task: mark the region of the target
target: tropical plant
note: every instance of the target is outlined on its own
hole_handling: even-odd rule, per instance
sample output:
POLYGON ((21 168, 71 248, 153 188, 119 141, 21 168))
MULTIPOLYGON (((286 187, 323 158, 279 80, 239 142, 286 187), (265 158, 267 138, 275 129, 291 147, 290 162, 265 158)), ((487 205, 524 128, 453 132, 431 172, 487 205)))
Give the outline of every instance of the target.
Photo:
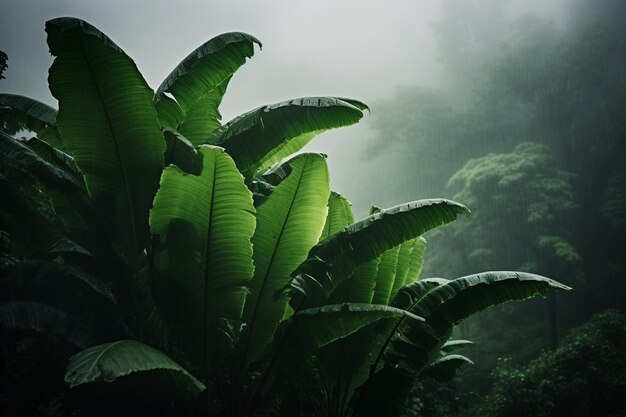
MULTIPOLYGON (((331 97, 301 98, 255 109, 221 126, 218 107, 234 72, 253 54, 258 40, 244 33, 228 33, 212 39, 189 54, 153 93, 130 58, 111 40, 92 25, 74 18, 59 18, 46 22, 49 49, 55 58, 49 73, 50 90, 58 102, 59 110, 21 96, 0 94, 4 125, 0 137, 2 209, 4 291, 0 305, 0 325, 10 329, 31 329, 47 333, 80 349, 68 362, 64 381, 84 394, 91 385, 110 393, 111 387, 132 380, 125 390, 165 386, 173 395, 168 407, 150 412, 244 416, 263 414, 304 415, 311 412, 334 416, 397 415, 416 377, 423 372, 446 375, 467 359, 448 353, 454 344, 446 344, 454 325, 472 313, 506 300, 526 298, 567 287, 542 276, 511 272, 490 272, 452 280, 432 279, 417 280, 426 244, 421 235, 469 211, 461 204, 443 199, 421 200, 377 211, 355 223, 347 199, 330 190, 325 155, 305 153, 287 159, 324 130, 357 123, 368 106, 355 100, 331 97), (26 129, 36 135, 30 139, 15 139, 10 135, 26 129), (303 382, 314 383, 305 392, 292 388, 303 382)), ((135 396, 132 409, 109 399, 100 402, 89 413, 139 413, 135 396)))

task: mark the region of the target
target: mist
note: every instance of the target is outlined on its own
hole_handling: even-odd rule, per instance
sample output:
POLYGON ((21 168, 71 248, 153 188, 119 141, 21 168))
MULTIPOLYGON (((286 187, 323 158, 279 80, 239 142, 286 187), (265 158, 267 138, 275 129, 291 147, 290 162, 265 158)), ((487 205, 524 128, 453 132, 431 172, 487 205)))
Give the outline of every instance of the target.
MULTIPOLYGON (((621 372, 626 364, 626 262, 626 105, 626 3, 616 0, 436 0, 428 1, 400 0, 387 4, 352 0, 229 2, 192 1, 170 2, 8 0, 0 8, 0 50, 8 54, 8 68, 0 82, 0 91, 32 97, 56 108, 58 104, 47 88, 48 69, 53 61, 46 44, 45 21, 62 15, 82 18, 104 32, 131 57, 153 91, 182 59, 204 42, 223 32, 242 31, 257 37, 263 45, 232 77, 220 108, 223 123, 260 106, 306 96, 344 97, 364 102, 370 107, 358 124, 322 133, 300 151, 326 154, 330 175, 330 189, 349 199, 356 220, 406 202, 432 198, 454 199, 472 212, 441 228, 448 221, 436 217, 426 235, 418 266, 405 264, 405 276, 412 267, 420 279, 438 277, 452 280, 474 274, 483 280, 471 299, 483 308, 491 304, 481 291, 491 283, 483 271, 521 271, 526 280, 544 276, 557 281, 529 292, 514 286, 493 296, 499 301, 544 296, 534 300, 495 306, 450 330, 469 359, 442 379, 425 367, 410 376, 417 381, 400 416, 488 417, 523 415, 568 416, 622 415, 626 402, 621 372), (547 292, 549 286, 572 287, 573 291, 547 292)), ((401 251, 419 252, 403 243, 360 265, 374 268, 374 279, 401 268, 401 251)), ((434 356, 446 357, 454 348, 441 343, 434 356)), ((347 281, 372 272, 364 269, 353 270, 347 281)), ((421 242, 415 234, 409 244, 421 242)), ((344 397, 342 406, 352 407, 344 397)))
MULTIPOLYGON (((47 50, 43 25, 46 20, 61 16, 77 16, 102 29, 132 57, 153 90, 189 52, 207 40, 223 32, 240 31, 250 33, 263 43, 263 48, 235 75, 221 108, 224 121, 264 104, 279 102, 294 97, 333 95, 358 99, 371 106, 372 111, 359 125, 326 133, 311 143, 306 150, 328 154, 333 187, 351 199, 358 214, 364 216, 371 202, 384 206, 400 201, 389 199, 373 199, 369 185, 373 177, 371 164, 363 159, 365 145, 371 134, 370 124, 377 120, 379 102, 408 87, 417 85, 446 89, 450 83, 442 62, 445 52, 440 48, 433 26, 443 17, 442 1, 420 2, 405 0, 394 2, 392 7, 376 2, 341 1, 295 2, 268 1, 260 2, 216 2, 196 1, 143 3, 115 0, 108 2, 11 0, 4 2, 0 22, 0 48, 10 56, 2 87, 3 92, 22 94, 56 106, 47 88, 47 72, 52 60, 47 50)), ((531 13, 551 20, 558 24, 566 18, 567 0, 507 2, 500 11, 508 16, 521 16, 531 13)), ((485 8, 484 21, 489 22, 491 9, 485 8)), ((412 199, 427 197, 416 194, 412 199)))

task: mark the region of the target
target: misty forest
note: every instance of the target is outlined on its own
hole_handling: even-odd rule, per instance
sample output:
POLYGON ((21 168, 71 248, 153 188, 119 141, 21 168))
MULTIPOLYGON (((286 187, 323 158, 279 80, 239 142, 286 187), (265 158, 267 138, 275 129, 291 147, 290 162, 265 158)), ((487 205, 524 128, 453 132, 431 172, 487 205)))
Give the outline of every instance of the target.
MULTIPOLYGON (((363 53, 349 49, 350 21, 333 37, 341 57, 307 68, 300 53, 318 62, 328 55, 289 49, 278 41, 276 52, 303 69, 289 73, 276 61, 255 82, 278 94, 296 94, 258 104, 240 88, 272 41, 237 23, 231 31, 212 30, 197 44, 186 40, 174 46, 178 55, 159 54, 158 39, 142 38, 128 49, 113 20, 58 8, 34 25, 24 25, 18 30, 36 32, 32 46, 48 52, 44 68, 25 66, 27 43, 0 27, 0 313, 0 416, 421 417, 626 416, 626 99, 626 4, 618 0, 561 0, 552 14, 512 0, 437 0, 435 17, 424 24, 432 39, 433 57, 391 47, 394 37, 382 38, 363 53), (438 77, 394 79, 396 62, 382 62, 375 75, 382 85, 395 86, 383 95, 333 82, 314 83, 313 71, 348 78, 370 73, 366 66, 343 66, 361 54, 383 54, 388 49, 398 55, 415 55, 419 66, 435 62, 438 77), (142 43, 165 70, 157 79, 135 54, 142 43)), ((0 26, 14 28, 8 18, 19 6, 8 4, 0 26)), ((164 39, 180 29, 166 24, 159 32, 164 39)))

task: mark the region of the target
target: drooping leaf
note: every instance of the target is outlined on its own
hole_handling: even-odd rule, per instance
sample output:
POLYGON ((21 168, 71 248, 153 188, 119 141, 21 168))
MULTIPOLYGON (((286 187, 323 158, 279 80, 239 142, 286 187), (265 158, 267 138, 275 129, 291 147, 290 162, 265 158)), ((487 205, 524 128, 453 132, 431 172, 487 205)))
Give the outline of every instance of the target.
POLYGON ((330 305, 302 310, 298 312, 286 323, 283 332, 278 332, 278 338, 285 337, 286 341, 284 350, 279 352, 283 366, 287 365, 288 372, 292 374, 298 371, 306 371, 309 358, 321 348, 350 335, 362 328, 384 318, 396 318, 410 316, 414 319, 422 320, 403 310, 387 306, 379 305, 351 303, 342 303, 344 304, 330 305))
MULTIPOLYGON (((378 321, 362 327, 355 332, 345 337, 335 341, 323 347, 318 354, 318 366, 324 386, 331 387, 329 395, 339 397, 333 399, 339 405, 340 411, 345 411, 356 389, 368 379, 370 373, 370 369, 376 358, 375 354, 385 342, 387 336, 383 331, 389 327, 388 323, 392 324, 402 319, 424 321, 420 317, 410 314, 405 314, 400 316, 391 316, 379 319, 378 321)), ((384 307, 372 305, 372 307, 384 307)))
POLYGON ((457 340, 450 340, 445 343, 442 348, 442 352, 445 354, 449 353, 458 349, 462 349, 463 348, 474 344, 474 342, 467 340, 459 339, 457 340))
MULTIPOLYGON (((489 306, 510 300, 519 300, 546 293, 549 288, 569 290, 569 288, 555 281, 538 275, 514 272, 488 272, 460 278, 451 281, 440 279, 421 280, 401 289, 392 303, 395 306, 406 309, 425 318, 425 322, 409 321, 401 319, 397 320, 389 339, 390 343, 385 343, 382 349, 384 365, 380 368, 374 365, 373 374, 361 388, 356 405, 355 415, 362 417, 378 416, 383 409, 386 415, 398 416, 413 385, 414 379, 419 371, 440 358, 439 351, 450 336, 453 326, 466 317, 489 306)), ((466 361, 455 357, 449 362, 443 360, 442 367, 456 369, 461 361, 466 361)))
POLYGON ((341 99, 330 97, 311 97, 295 99, 257 108, 234 119, 213 133, 207 142, 224 147, 231 155, 246 178, 252 178, 255 173, 269 167, 301 149, 315 136, 329 129, 350 125, 359 121, 363 115, 363 110, 341 99))
POLYGON ((23 141, 11 138, 0 131, 0 158, 8 166, 13 168, 11 172, 14 182, 19 172, 22 178, 18 181, 23 184, 30 182, 32 186, 43 187, 47 190, 45 194, 37 192, 44 196, 56 215, 63 224, 65 231, 74 238, 79 236, 93 233, 94 221, 98 222, 95 207, 88 197, 82 175, 71 156, 34 137, 23 141))
POLYGON ((5 133, 0 131, 0 159, 4 165, 17 169, 28 175, 31 175, 43 184, 50 187, 54 190, 69 193, 81 192, 83 186, 75 174, 70 171, 69 167, 63 167, 61 161, 55 164, 43 158, 35 151, 28 146, 22 141, 13 138, 5 133))
POLYGON ((293 304, 301 304, 301 297, 307 297, 310 303, 324 303, 318 297, 324 294, 328 295, 340 282, 348 278, 359 265, 378 257, 388 250, 417 237, 430 230, 455 220, 458 215, 468 213, 467 208, 459 203, 443 199, 432 199, 415 201, 383 210, 349 226, 311 249, 308 260, 298 268, 291 283, 293 304))
POLYGON ((247 364, 255 359, 270 341, 287 308, 288 300, 284 295, 280 296, 279 291, 286 286, 290 279, 290 274, 306 257, 309 250, 317 241, 322 230, 327 213, 327 202, 330 195, 328 170, 324 156, 317 154, 302 154, 285 163, 290 165, 290 174, 273 191, 267 199, 257 210, 257 226, 253 239, 255 272, 250 287, 250 293, 245 304, 244 319, 248 325, 247 345, 245 352, 247 364))
POLYGON ((221 116, 218 109, 231 77, 246 60, 254 54, 254 44, 262 45, 257 39, 245 33, 233 32, 220 35, 208 41, 193 51, 170 73, 157 90, 154 99, 162 126, 178 131, 196 145, 202 143, 212 131, 221 126, 221 116))
POLYGON ((173 379, 172 388, 178 390, 180 395, 186 397, 194 397, 204 390, 205 386, 182 367, 162 352, 149 346, 134 340, 120 340, 115 342, 102 344, 85 349, 72 357, 67 366, 65 380, 72 388, 79 385, 97 382, 112 382, 131 373, 154 371, 168 373, 173 379))
POLYGON ((165 128, 163 132, 166 143, 165 166, 172 164, 177 166, 182 170, 188 173, 196 175, 200 175, 202 168, 202 156, 188 139, 179 133, 165 128))
POLYGON ((62 224, 50 207, 50 201, 46 199, 40 200, 41 196, 37 195, 37 190, 30 190, 24 191, 19 181, 11 181, 0 175, 0 194, 4 200, 0 210, 5 216, 11 217, 11 221, 3 226, 10 232, 18 246, 20 254, 25 258, 46 259, 52 259, 61 254, 70 254, 82 257, 90 257, 91 253, 71 238, 64 232, 62 224))
POLYGON ((24 140, 24 144, 34 151, 43 159, 49 163, 67 172, 78 179, 79 183, 84 184, 82 176, 73 158, 68 154, 35 137, 24 140))
POLYGON ((9 134, 13 134, 22 129, 29 130, 36 133, 39 139, 46 141, 50 145, 62 149, 63 146, 55 125, 56 110, 45 104, 33 99, 19 95, 9 94, 0 94, 0 130, 4 130, 9 134), (6 125, 2 126, 3 121, 6 125))
POLYGON ((538 275, 519 272, 497 271, 472 275, 449 281, 440 280, 425 288, 429 280, 422 280, 402 289, 392 304, 397 307, 406 309, 427 319, 424 323, 405 322, 399 328, 399 335, 392 340, 385 354, 385 362, 394 367, 399 364, 415 372, 419 371, 433 359, 448 338, 454 326, 465 318, 490 306, 511 300, 521 300, 540 295, 545 295, 550 288, 564 290, 569 290, 570 288, 553 280, 538 275), (432 339, 425 335, 432 335, 433 329, 440 340, 433 344, 432 339))
POLYGON ((204 145, 198 151, 202 158, 202 173, 197 176, 188 174, 175 166, 166 167, 162 175, 161 184, 150 215, 151 232, 160 239, 156 252, 155 263, 158 273, 155 282, 158 298, 166 313, 177 327, 183 329, 194 352, 207 369, 220 348, 219 343, 220 327, 223 320, 240 320, 246 294, 253 272, 251 238, 255 229, 255 219, 251 193, 245 185, 230 156, 221 148, 204 145))
POLYGON ((57 304, 64 303, 71 304, 77 302, 92 302, 91 295, 96 295, 106 301, 115 304, 116 298, 108 284, 79 267, 65 262, 60 256, 51 261, 35 260, 23 260, 14 264, 9 273, 16 283, 12 286, 18 290, 18 294, 24 293, 25 296, 35 295, 39 299, 43 296, 46 302, 57 304))
POLYGON ((5 328, 14 329, 28 329, 59 336, 80 348, 84 348, 96 342, 95 336, 92 330, 90 329, 76 317, 70 313, 60 308, 51 305, 38 302, 28 301, 16 301, 12 302, 0 303, 0 326, 5 328))
POLYGON ((456 376, 462 366, 467 365, 474 365, 474 362, 462 355, 454 354, 449 354, 436 359, 424 369, 420 372, 420 376, 434 379, 440 382, 446 382, 450 380, 455 376, 456 376))
POLYGON ((133 267, 149 238, 147 217, 162 169, 165 144, 152 100, 153 94, 133 62, 113 41, 87 22, 73 18, 59 18, 46 22, 49 50, 56 57, 49 71, 49 83, 52 94, 60 102, 56 122, 66 150, 73 157, 84 176, 89 193, 100 208, 101 215, 109 225, 118 249, 133 267))

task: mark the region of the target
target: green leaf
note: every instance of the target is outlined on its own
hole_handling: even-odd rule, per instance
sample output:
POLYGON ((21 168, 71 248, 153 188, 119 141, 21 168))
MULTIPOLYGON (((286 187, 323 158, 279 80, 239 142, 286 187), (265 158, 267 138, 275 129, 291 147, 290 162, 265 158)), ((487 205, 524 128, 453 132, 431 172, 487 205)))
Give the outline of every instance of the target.
POLYGON ((75 304, 76 302, 101 306, 103 301, 114 304, 118 301, 108 285, 103 281, 82 269, 66 262, 62 258, 58 257, 52 261, 32 260, 24 260, 17 263, 10 269, 10 275, 15 281, 18 294, 22 293, 23 289, 29 289, 25 292, 27 297, 34 293, 36 298, 59 304, 75 304))
POLYGON ((290 279, 290 273, 305 259, 310 248, 317 242, 322 230, 327 213, 327 204, 330 192, 328 170, 324 156, 317 154, 302 154, 285 163, 289 165, 289 175, 276 187, 268 198, 257 208, 257 228, 253 237, 255 273, 250 286, 250 294, 245 303, 244 318, 248 326, 247 345, 245 351, 246 364, 252 362, 270 341, 287 308, 288 302, 286 296, 279 296, 279 291, 287 285, 290 279))
POLYGON ((424 258, 424 253, 426 249, 427 244, 426 240, 422 237, 415 240, 413 249, 411 253, 409 262, 409 266, 404 282, 403 286, 411 284, 419 279, 420 274, 422 269, 424 258))
POLYGON ((254 44, 262 45, 256 38, 244 33, 233 32, 219 35, 203 44, 192 52, 170 73, 157 90, 154 99, 162 126, 178 131, 196 145, 202 143, 212 131, 221 126, 221 116, 218 109, 231 77, 246 60, 254 54, 254 44), (170 93, 173 98, 168 97, 166 93, 170 93))
POLYGON ((328 202, 328 214, 319 240, 322 241, 338 232, 345 227, 354 222, 352 210, 350 202, 345 197, 338 193, 331 191, 328 202))
POLYGON ((198 145, 204 142, 210 135, 214 131, 222 126, 221 121, 222 117, 218 109, 228 86, 229 78, 216 87, 201 98, 188 110, 183 121, 179 125, 178 130, 190 140, 193 144, 198 145))
POLYGON ((404 322, 399 328, 399 335, 390 341, 390 349, 385 352, 385 361, 390 366, 395 367, 399 364, 416 372, 420 370, 434 358, 451 333, 453 327, 465 318, 490 306, 511 300, 521 300, 546 294, 549 288, 569 290, 570 288, 551 279, 538 275, 520 272, 496 271, 467 276, 450 281, 442 280, 422 280, 402 289, 392 305, 406 309, 425 318, 426 322, 422 323, 404 322))
POLYGON ((278 333, 277 339, 286 338, 285 351, 276 352, 281 356, 282 367, 292 376, 298 372, 310 372, 306 365, 310 365, 308 360, 320 349, 355 333, 362 328, 376 322, 381 319, 404 317, 408 315, 417 320, 423 320, 406 311, 388 306, 356 303, 343 303, 302 310, 298 312, 284 325, 284 329, 278 333))
POLYGON ((149 238, 147 217, 162 169, 165 144, 152 100, 153 94, 131 59, 106 36, 90 24, 76 18, 59 18, 46 22, 49 50, 56 57, 49 72, 49 83, 52 94, 60 102, 56 122, 66 150, 73 157, 84 176, 89 193, 100 208, 101 215, 109 224, 118 249, 134 267, 149 238))
POLYGON ((475 344, 472 341, 459 339, 460 340, 450 340, 445 343, 442 348, 442 354, 446 354, 458 349, 462 349, 463 348, 475 344))
MULTIPOLYGON (((382 318, 371 324, 364 326, 353 333, 322 348, 318 355, 319 361, 318 365, 324 385, 330 387, 329 395, 336 396, 335 400, 341 405, 339 409, 344 410, 356 389, 368 379, 370 372, 370 368, 376 359, 375 354, 385 342, 388 335, 384 333, 384 329, 388 328, 388 323, 394 323, 402 319, 424 321, 421 317, 405 313, 404 315, 392 316, 382 318)), ((372 305, 372 308, 385 307, 372 305)))
POLYGON ((66 153, 35 137, 33 137, 24 141, 24 144, 34 151, 43 159, 49 163, 65 171, 77 179, 78 182, 84 185, 82 175, 77 166, 73 157, 66 153))
MULTIPOLYGON (((32 141, 25 142, 17 140, 13 138, 5 133, 0 131, 0 159, 3 163, 3 165, 10 166, 21 171, 28 176, 32 176, 45 185, 54 190, 69 193, 81 192, 83 185, 71 170, 59 160, 52 163, 42 157, 32 149, 25 144, 32 141)), ((58 154, 54 156, 48 155, 52 158, 61 158, 58 154)))
POLYGON ((0 94, 0 122, 4 119, 13 126, 12 127, 0 125, 0 129, 4 129, 8 134, 15 134, 20 129, 25 129, 36 133, 39 138, 56 147, 62 148, 62 143, 55 126, 56 110, 45 104, 33 99, 19 95, 9 94, 0 94))
POLYGON ((420 238, 408 241, 400 245, 394 276, 393 285, 385 303, 386 304, 395 297, 400 288, 404 286, 411 264, 412 258, 411 256, 416 245, 416 241, 424 238, 420 238))
POLYGON ((474 362, 462 355, 454 354, 449 354, 441 357, 435 360, 420 373, 420 376, 432 378, 440 382, 446 382, 451 380, 455 376, 456 376, 461 367, 468 364, 474 366, 474 362))
POLYGON ((196 396, 201 392, 205 390, 205 386, 188 372, 162 352, 149 346, 134 340, 120 340, 115 342, 103 344, 91 347, 82 351, 70 358, 66 371, 65 380, 72 388, 79 385, 97 382, 112 382, 131 373, 153 371, 168 373, 174 381, 174 387, 184 395, 196 396))
POLYGON ((377 258, 385 252, 407 241, 414 239, 428 231, 452 221, 460 214, 465 214, 469 212, 466 207, 458 203, 443 199, 433 199, 429 200, 421 200, 385 209, 347 227, 338 233, 313 247, 306 262, 294 272, 294 278, 291 284, 292 290, 293 305, 301 304, 303 296, 309 298, 307 306, 325 302, 319 297, 330 294, 336 285, 349 277, 359 265, 377 258))
POLYGON ((251 238, 255 229, 255 219, 251 193, 245 185, 230 156, 221 148, 204 145, 198 151, 202 158, 202 172, 198 176, 187 174, 175 166, 166 167, 162 175, 160 188, 155 198, 150 217, 151 232, 159 238, 155 259, 155 265, 158 272, 155 281, 157 296, 166 313, 175 324, 185 332, 189 345, 208 371, 209 362, 217 360, 218 351, 224 351, 220 345, 223 320, 240 320, 247 289, 253 274, 251 238))
POLYGON ((394 283, 400 249, 403 245, 400 245, 387 251, 382 255, 380 257, 376 279, 376 284, 372 301, 372 303, 385 305, 388 304, 390 296, 394 283))
POLYGON ((196 175, 200 175, 202 168, 202 156, 188 139, 179 133, 165 128, 163 132, 166 143, 165 166, 172 164, 177 166, 185 172, 196 175))
POLYGON ((69 342, 81 348, 89 346, 95 342, 95 337, 92 331, 76 317, 70 313, 60 308, 47 304, 29 301, 16 301, 14 302, 0 303, 0 326, 5 328, 14 329, 28 329, 53 335, 61 336, 69 342))
POLYGON ((6 226, 16 242, 19 242, 19 251, 25 258, 52 259, 61 254, 71 254, 83 257, 91 257, 90 252, 68 237, 63 230, 61 222, 51 210, 49 201, 37 199, 36 193, 41 194, 40 190, 26 191, 21 187, 20 180, 9 180, 0 175, 0 194, 4 199, 1 209, 3 214, 10 216, 12 221, 6 226))
POLYGON ((393 317, 398 318, 408 316, 420 321, 424 320, 404 310, 389 306, 357 303, 342 303, 344 304, 331 305, 301 310, 292 317, 294 329, 290 337, 303 339, 316 348, 321 348, 337 340, 345 337, 355 332, 361 328, 380 319, 393 317))
POLYGON ((216 145, 223 146, 231 155, 246 178, 252 178, 255 173, 269 167, 301 149, 315 136, 327 130, 356 123, 363 117, 363 110, 341 99, 330 97, 310 97, 290 100, 272 105, 263 106, 237 117, 213 133, 207 142, 216 145))
POLYGON ((358 303, 371 303, 374 296, 381 257, 366 262, 357 267, 350 278, 339 283, 329 297, 329 303, 351 302, 358 303))

